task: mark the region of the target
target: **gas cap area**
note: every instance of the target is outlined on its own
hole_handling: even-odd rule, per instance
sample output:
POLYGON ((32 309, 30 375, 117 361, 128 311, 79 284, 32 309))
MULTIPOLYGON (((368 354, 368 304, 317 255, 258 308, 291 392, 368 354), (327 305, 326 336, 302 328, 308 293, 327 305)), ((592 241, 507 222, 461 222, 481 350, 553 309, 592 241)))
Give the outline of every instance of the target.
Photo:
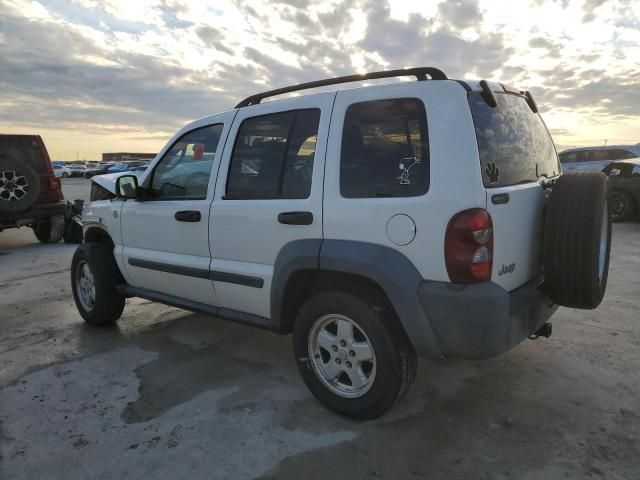
POLYGON ((407 245, 414 240, 416 233, 416 226, 412 218, 404 214, 396 214, 390 218, 387 224, 387 235, 391 242, 397 245, 402 246, 407 245))

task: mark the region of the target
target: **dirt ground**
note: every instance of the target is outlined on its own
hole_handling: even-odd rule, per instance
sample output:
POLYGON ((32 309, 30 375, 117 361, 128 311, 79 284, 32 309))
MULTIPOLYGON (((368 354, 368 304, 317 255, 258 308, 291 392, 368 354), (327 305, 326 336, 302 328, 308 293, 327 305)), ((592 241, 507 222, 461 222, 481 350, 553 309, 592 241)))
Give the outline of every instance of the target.
MULTIPOLYGON (((214 478, 227 479, 273 478, 390 479, 639 479, 640 469, 640 224, 615 224, 608 292, 601 307, 593 312, 561 308, 553 318, 553 338, 530 341, 497 358, 479 362, 421 360, 415 389, 386 416, 371 422, 356 422, 341 418, 323 408, 306 389, 298 375, 291 353, 290 338, 135 299, 128 300, 124 316, 114 328, 85 327, 76 311, 70 290, 69 267, 75 245, 39 245, 29 229, 0 232, 0 479, 214 478)), ((79 178, 64 181, 67 199, 86 195, 88 182, 79 178)))

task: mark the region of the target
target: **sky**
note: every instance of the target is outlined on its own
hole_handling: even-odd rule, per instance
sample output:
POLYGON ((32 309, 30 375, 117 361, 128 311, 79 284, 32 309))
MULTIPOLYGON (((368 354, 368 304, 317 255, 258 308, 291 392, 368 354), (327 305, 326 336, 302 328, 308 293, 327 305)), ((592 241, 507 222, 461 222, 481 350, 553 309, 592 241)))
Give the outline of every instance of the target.
POLYGON ((102 151, 158 151, 177 130, 196 118, 231 109, 241 98, 271 88, 352 73, 419 66, 437 66, 451 78, 491 79, 531 91, 558 147, 640 142, 640 0, 455 0, 447 1, 323 0, 293 0, 272 2, 260 0, 41 0, 0 0, 0 133, 40 133, 53 159, 99 159, 102 151))

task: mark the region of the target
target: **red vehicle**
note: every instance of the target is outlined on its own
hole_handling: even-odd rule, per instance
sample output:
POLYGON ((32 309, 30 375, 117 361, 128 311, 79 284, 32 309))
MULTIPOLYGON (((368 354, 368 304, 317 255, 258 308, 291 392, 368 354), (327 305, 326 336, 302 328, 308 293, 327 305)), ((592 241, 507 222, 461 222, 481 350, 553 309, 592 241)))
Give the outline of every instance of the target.
POLYGON ((0 230, 25 226, 30 226, 41 243, 55 243, 63 238, 65 227, 65 205, 60 179, 55 176, 51 162, 42 138, 38 135, 0 135, 0 230))

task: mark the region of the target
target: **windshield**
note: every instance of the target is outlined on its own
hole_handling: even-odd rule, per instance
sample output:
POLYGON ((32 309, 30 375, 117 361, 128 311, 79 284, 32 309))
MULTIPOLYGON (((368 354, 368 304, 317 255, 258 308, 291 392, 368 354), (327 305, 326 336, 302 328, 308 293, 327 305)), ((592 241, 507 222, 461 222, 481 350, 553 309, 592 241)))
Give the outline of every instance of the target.
POLYGON ((523 97, 517 95, 496 93, 497 106, 493 108, 488 105, 478 92, 472 92, 468 97, 475 128, 483 177, 483 182, 486 187, 498 187, 536 181, 542 176, 551 177, 559 174, 558 158, 553 142, 540 115, 532 111, 523 97))

